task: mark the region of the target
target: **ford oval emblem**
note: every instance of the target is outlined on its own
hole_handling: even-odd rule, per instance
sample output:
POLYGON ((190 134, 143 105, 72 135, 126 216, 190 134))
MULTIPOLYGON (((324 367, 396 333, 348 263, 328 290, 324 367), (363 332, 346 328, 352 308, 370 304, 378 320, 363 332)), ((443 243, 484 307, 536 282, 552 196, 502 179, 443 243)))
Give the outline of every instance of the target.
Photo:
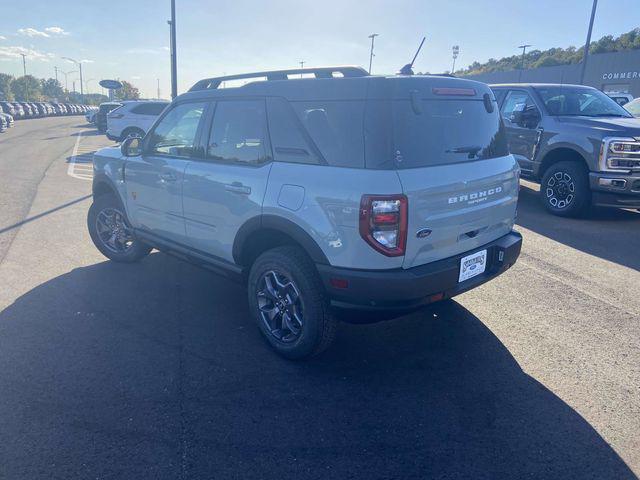
POLYGON ((416 236, 418 238, 425 238, 429 236, 432 232, 432 230, 427 228, 424 228, 417 231, 416 236))

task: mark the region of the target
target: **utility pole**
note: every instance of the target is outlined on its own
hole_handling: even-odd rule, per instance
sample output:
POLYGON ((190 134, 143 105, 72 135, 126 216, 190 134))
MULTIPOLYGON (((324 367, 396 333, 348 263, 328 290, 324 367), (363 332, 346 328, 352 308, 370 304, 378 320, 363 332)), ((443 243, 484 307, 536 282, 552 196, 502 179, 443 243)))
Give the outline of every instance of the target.
POLYGON ((597 0, 593 0, 592 10, 588 30, 587 37, 584 49, 580 80, 580 84, 584 84, 584 80, 588 58, 592 32, 595 17, 597 6, 597 0))
POLYGON ((518 83, 520 83, 522 75, 522 71, 524 70, 524 66, 526 49, 532 46, 533 45, 527 44, 523 44, 525 45, 518 46, 518 48, 522 49, 521 66, 519 74, 518 83))
MULTIPOLYGON (((304 60, 299 62, 301 69, 303 69, 306 62, 304 60)), ((300 77, 301 78, 303 78, 303 74, 301 72, 300 77)))
POLYGON ((370 76, 372 72, 372 60, 375 55, 374 54, 374 43, 375 37, 379 36, 379 34, 375 33, 372 34, 367 37, 371 39, 370 55, 369 70, 368 72, 370 76))
POLYGON ((170 44, 171 66, 171 96, 173 100, 177 95, 177 65, 176 42, 176 25, 175 4, 175 0, 171 0, 171 20, 167 22, 170 26, 170 44))
MULTIPOLYGON (((72 62, 79 66, 80 79, 81 101, 84 102, 83 78, 82 67, 82 62, 76 60, 69 57, 61 57, 61 58, 72 62)), ((75 86, 74 89, 75 91, 75 86)))
MULTIPOLYGON (((26 78, 25 79, 25 101, 29 101, 29 91, 28 82, 26 78)), ((22 56, 23 60, 23 72, 25 78, 27 74, 26 71, 26 54, 21 53, 20 55, 22 56)))
POLYGON ((451 72, 452 76, 453 75, 455 71, 455 66, 456 60, 459 54, 459 47, 460 46, 456 45, 452 47, 453 62, 451 72))
POLYGON ((55 78, 57 84, 58 81, 58 67, 56 66, 54 67, 55 73, 55 78))
POLYGON ((23 75, 25 76, 27 75, 26 70, 26 54, 21 53, 20 55, 22 56, 23 60, 23 75))
POLYGON ((160 99, 160 80, 161 79, 157 78, 157 99, 160 99))

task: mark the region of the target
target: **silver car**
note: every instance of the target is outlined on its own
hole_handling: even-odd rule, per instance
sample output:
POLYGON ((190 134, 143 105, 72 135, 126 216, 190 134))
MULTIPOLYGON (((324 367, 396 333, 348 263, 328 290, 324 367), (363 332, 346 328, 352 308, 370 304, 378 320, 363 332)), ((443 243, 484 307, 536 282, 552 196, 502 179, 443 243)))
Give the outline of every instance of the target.
POLYGON ((261 332, 277 352, 288 358, 303 358, 324 350, 332 341, 338 316, 349 319, 349 310, 396 315, 460 294, 503 273, 518 259, 522 237, 513 230, 518 193, 519 167, 509 150, 494 96, 486 84, 442 76, 370 76, 358 66, 264 72, 202 80, 168 106, 144 138, 127 138, 119 148, 106 148, 96 153, 94 163, 93 203, 88 214, 88 229, 97 248, 111 260, 130 263, 142 259, 153 247, 174 253, 246 284, 251 311, 261 332), (237 87, 221 88, 234 81, 249 82, 237 87))

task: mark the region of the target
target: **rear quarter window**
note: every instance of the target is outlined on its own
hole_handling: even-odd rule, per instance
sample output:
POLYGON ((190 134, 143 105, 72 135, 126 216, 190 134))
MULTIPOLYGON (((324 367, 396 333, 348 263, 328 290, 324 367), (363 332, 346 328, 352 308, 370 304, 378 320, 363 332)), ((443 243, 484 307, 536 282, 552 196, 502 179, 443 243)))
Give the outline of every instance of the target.
POLYGON ((308 101, 291 103, 301 123, 328 165, 334 166, 357 168, 364 168, 364 136, 363 132, 364 110, 365 101, 348 101, 337 100, 333 101, 308 101))

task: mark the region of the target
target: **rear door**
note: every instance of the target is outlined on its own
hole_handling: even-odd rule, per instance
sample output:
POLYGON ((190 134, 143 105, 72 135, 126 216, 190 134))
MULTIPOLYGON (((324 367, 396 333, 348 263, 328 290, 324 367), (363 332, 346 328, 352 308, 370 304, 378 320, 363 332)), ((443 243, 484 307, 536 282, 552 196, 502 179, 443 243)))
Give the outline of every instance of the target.
POLYGON ((539 128, 539 122, 541 118, 540 111, 527 91, 523 90, 509 90, 505 98, 501 108, 501 113, 506 130, 509 147, 510 151, 514 156, 523 170, 527 172, 532 172, 535 153, 542 132, 539 128), (527 117, 523 122, 522 118, 524 113, 527 117), (529 119, 537 117, 538 121, 529 119))
POLYGON ((188 244, 193 248, 220 259, 233 261, 232 249, 234 240, 239 229, 247 220, 260 215, 271 165, 272 155, 267 132, 265 99, 225 100, 215 102, 211 127, 202 135, 206 153, 203 158, 189 164, 186 168, 183 195, 184 211, 188 244))
POLYGON ((202 101, 181 103, 173 106, 145 139, 142 156, 128 158, 125 167, 125 182, 127 193, 127 211, 134 226, 171 242, 185 243, 185 229, 182 199, 184 172, 193 157, 203 115, 206 104, 202 101))
POLYGON ((518 188, 518 166, 508 151, 504 130, 492 94, 481 91, 472 95, 473 89, 442 89, 443 94, 419 100, 395 100, 392 108, 393 128, 393 150, 399 178, 408 201, 408 226, 406 250, 403 267, 409 268, 435 261, 475 249, 508 233, 512 229, 516 208, 518 188))

